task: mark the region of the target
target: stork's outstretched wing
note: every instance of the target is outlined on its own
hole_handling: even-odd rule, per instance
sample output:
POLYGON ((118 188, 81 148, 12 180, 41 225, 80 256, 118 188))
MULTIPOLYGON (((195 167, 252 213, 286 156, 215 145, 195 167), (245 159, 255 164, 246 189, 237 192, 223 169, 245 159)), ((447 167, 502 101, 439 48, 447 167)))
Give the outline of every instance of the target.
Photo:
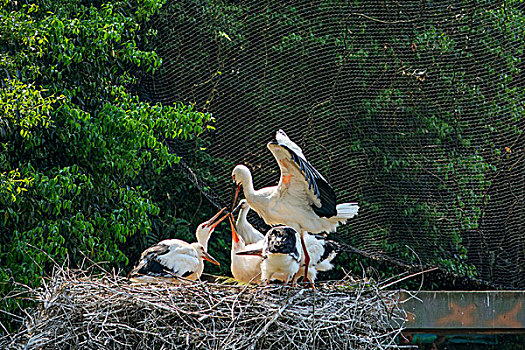
POLYGON ((302 190, 308 198, 315 213, 321 217, 332 217, 337 215, 335 192, 328 182, 306 159, 302 151, 295 143, 290 140, 282 130, 279 130, 276 135, 276 140, 269 143, 268 147, 278 162, 281 172, 281 176, 279 186, 288 190, 295 195, 299 195, 302 190))

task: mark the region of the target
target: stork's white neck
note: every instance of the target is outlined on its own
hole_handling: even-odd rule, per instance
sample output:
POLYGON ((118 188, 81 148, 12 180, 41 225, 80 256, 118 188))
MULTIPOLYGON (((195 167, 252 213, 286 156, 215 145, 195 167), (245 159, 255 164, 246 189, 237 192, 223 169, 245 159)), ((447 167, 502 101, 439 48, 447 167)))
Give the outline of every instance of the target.
POLYGON ((252 173, 248 172, 246 172, 242 183, 243 191, 245 197, 248 202, 253 201, 255 192, 253 183, 253 179, 251 174, 252 173))
POLYGON ((254 189, 253 181, 251 173, 247 167, 242 165, 238 165, 234 170, 233 174, 236 182, 242 184, 244 196, 250 207, 254 210, 267 222, 268 222, 265 212, 268 210, 269 201, 272 199, 272 195, 275 191, 270 187, 265 188, 258 190, 254 189))
POLYGON ((201 230, 199 227, 196 232, 196 234, 197 242, 201 244, 204 247, 205 251, 208 251, 208 243, 210 236, 209 232, 207 231, 201 230))
POLYGON ((239 214, 239 216, 237 222, 247 221, 247 215, 250 210, 250 208, 245 208, 247 209, 240 209, 239 214))
POLYGON ((251 176, 246 179, 248 181, 243 182, 242 186, 242 190, 244 194, 244 197, 248 203, 252 203, 257 201, 256 195, 255 194, 255 190, 253 187, 253 182, 251 174, 249 175, 251 176))

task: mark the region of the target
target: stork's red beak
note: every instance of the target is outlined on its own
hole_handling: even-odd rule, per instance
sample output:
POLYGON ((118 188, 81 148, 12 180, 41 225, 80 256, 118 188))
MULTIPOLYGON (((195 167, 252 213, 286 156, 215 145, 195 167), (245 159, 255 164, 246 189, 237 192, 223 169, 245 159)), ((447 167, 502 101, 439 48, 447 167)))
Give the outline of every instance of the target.
POLYGON ((236 255, 249 255, 263 257, 262 249, 255 249, 253 250, 247 250, 236 252, 236 255))
POLYGON ((243 185, 241 184, 236 185, 234 182, 234 186, 237 186, 234 196, 233 195, 233 200, 231 208, 232 209, 231 211, 233 212, 237 202, 241 186, 243 185))
POLYGON ((241 208, 242 207, 242 203, 240 201, 239 203, 231 212, 232 216, 236 214, 241 208))
POLYGON ((220 215, 227 209, 227 207, 223 207, 219 212, 206 222, 206 225, 210 227, 211 227, 212 230, 214 230, 216 226, 220 223, 230 215, 230 213, 225 214, 223 217, 218 220, 217 220, 220 215))
POLYGON ((206 252, 203 252, 202 258, 216 265, 220 266, 220 263, 214 258, 206 252))
POLYGON ((232 232, 232 240, 234 243, 238 243, 240 240, 236 230, 235 224, 233 220, 233 215, 230 214, 229 219, 232 232))

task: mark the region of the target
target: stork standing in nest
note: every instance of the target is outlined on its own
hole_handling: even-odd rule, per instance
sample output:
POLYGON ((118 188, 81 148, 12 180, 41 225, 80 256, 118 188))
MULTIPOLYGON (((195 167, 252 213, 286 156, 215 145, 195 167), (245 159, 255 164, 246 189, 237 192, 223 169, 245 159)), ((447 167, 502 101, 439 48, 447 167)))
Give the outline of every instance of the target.
MULTIPOLYGON (((300 147, 290 140, 283 131, 279 130, 274 141, 269 142, 267 146, 275 158, 280 168, 281 173, 278 185, 255 190, 250 170, 245 165, 238 165, 233 169, 232 176, 234 182, 238 185, 237 193, 242 185, 244 195, 250 207, 256 211, 268 225, 284 225, 292 227, 300 233, 301 246, 305 256, 305 266, 310 266, 310 256, 307 250, 304 239, 307 232, 314 233, 331 232, 335 231, 339 224, 344 223, 357 214, 359 207, 356 203, 350 203, 336 204, 336 198, 334 190, 327 181, 306 159, 300 147)), ((305 269, 304 276, 306 281, 308 269, 305 269)))
POLYGON ((231 262, 231 271, 234 278, 245 283, 260 283, 261 279, 261 264, 263 261, 262 255, 264 236, 261 235, 262 239, 254 243, 247 245, 246 244, 243 238, 238 232, 231 217, 230 222, 232 233, 231 262), (237 253, 245 250, 252 251, 256 251, 256 254, 248 255, 237 255, 237 253))
MULTIPOLYGON (((259 231, 248 221, 247 216, 251 208, 243 198, 233 212, 239 211, 238 217, 235 226, 231 222, 232 230, 232 237, 234 236, 232 244, 232 272, 235 278, 244 281, 243 277, 246 275, 251 276, 255 275, 255 271, 259 268, 262 258, 258 258, 257 255, 262 256, 263 244, 264 235, 259 231), (251 256, 245 255, 244 251, 251 251, 254 255, 251 256), (241 252, 241 255, 235 254, 241 252)), ((314 235, 307 233, 304 236, 305 245, 310 256, 310 265, 308 268, 307 277, 309 281, 315 282, 318 272, 331 270, 333 268, 332 261, 336 256, 340 249, 339 244, 321 235, 314 235)), ((298 280, 304 274, 306 266, 304 253, 301 258, 300 268, 293 281, 298 280)))
POLYGON ((213 217, 199 225, 196 231, 197 242, 191 244, 178 239, 170 239, 164 240, 147 249, 142 253, 138 264, 127 276, 131 279, 144 281, 162 277, 166 278, 181 277, 191 280, 198 280, 202 274, 204 267, 203 259, 217 265, 221 264, 207 252, 208 240, 217 225, 230 215, 229 213, 218 219, 220 215, 226 208, 224 208, 213 217))
POLYGON ((281 280, 286 283, 292 280, 299 270, 302 252, 299 233, 291 227, 285 226, 278 226, 270 229, 267 233, 262 241, 262 250, 259 243, 252 244, 252 246, 256 246, 256 250, 248 250, 249 248, 236 253, 245 258, 252 255, 259 255, 263 258, 260 265, 261 275, 261 281, 268 283, 274 277, 281 280))

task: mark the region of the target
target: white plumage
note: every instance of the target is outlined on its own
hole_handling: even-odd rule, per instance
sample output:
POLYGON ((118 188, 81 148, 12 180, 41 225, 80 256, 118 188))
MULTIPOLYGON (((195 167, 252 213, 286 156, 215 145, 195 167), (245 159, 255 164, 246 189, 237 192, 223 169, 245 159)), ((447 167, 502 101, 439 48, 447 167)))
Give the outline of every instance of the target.
MULTIPOLYGON (((234 278, 241 279, 235 276, 240 275, 244 269, 248 269, 253 272, 256 269, 255 262, 260 262, 255 255, 251 256, 247 255, 238 255, 233 253, 246 251, 250 251, 256 254, 259 249, 262 256, 262 252, 264 235, 252 226, 247 219, 247 215, 251 209, 246 200, 242 199, 239 203, 238 207, 240 208, 238 218, 236 222, 237 233, 239 237, 239 242, 234 244, 235 250, 232 249, 232 273, 235 268, 234 278), (253 264, 246 265, 246 262, 242 261, 237 262, 239 258, 244 258, 252 257, 253 264), (244 242, 251 242, 247 247, 244 242), (234 258, 237 260, 234 265, 234 258)), ((336 242, 327 240, 325 237, 318 235, 304 234, 305 245, 310 255, 310 262, 307 276, 310 281, 314 282, 318 272, 331 270, 333 266, 331 262, 337 254, 339 246, 336 242)), ((294 280, 296 280, 302 275, 304 275, 305 263, 304 253, 301 258, 301 263, 299 271, 294 280)), ((232 232, 236 229, 232 225, 232 232)), ((279 276, 273 276, 280 280, 279 276)))
MULTIPOLYGON (((276 134, 276 140, 268 143, 268 147, 274 156, 281 170, 281 175, 278 185, 255 190, 251 173, 245 165, 238 165, 233 169, 232 176, 235 183, 242 186, 244 195, 248 203, 264 220, 268 225, 286 225, 294 228, 300 232, 301 238, 305 237, 305 232, 318 233, 335 231, 338 225, 345 222, 357 214, 359 207, 356 203, 350 203, 336 204, 335 192, 325 179, 306 159, 301 149, 287 137, 283 131, 279 130, 276 134)), ((309 254, 305 249, 306 261, 310 261, 309 254)))
POLYGON ((236 227, 238 235, 242 237, 242 238, 246 244, 250 244, 258 242, 264 239, 264 235, 259 231, 252 226, 246 217, 251 209, 245 198, 239 202, 239 212, 238 217, 236 223, 236 227))
POLYGON ((331 232, 335 231, 338 225, 345 222, 357 214, 359 207, 356 203, 345 203, 336 205, 335 193, 332 188, 324 178, 304 157, 300 148, 287 137, 281 129, 276 134, 277 142, 273 141, 267 144, 278 163, 281 171, 280 181, 277 186, 267 187, 258 190, 254 189, 251 172, 245 165, 237 165, 232 172, 232 178, 238 184, 242 184, 244 195, 248 203, 264 220, 268 225, 285 225, 293 227, 301 231, 307 231, 312 233, 331 232))
POLYGON ((282 275, 281 279, 285 282, 289 282, 299 270, 302 252, 299 233, 294 228, 283 226, 279 226, 273 228, 268 231, 265 237, 262 250, 263 260, 261 264, 261 280, 268 283, 274 275, 282 275))
MULTIPOLYGON (((302 252, 299 233, 293 228, 285 226, 280 226, 269 229, 263 240, 247 246, 242 250, 238 250, 231 256, 236 255, 236 259, 240 257, 243 258, 248 257, 255 258, 259 257, 263 260, 260 263, 260 271, 261 275, 260 280, 267 283, 273 279, 281 280, 286 283, 292 280, 299 270, 302 252)), ((234 267, 232 261, 232 273, 234 267)), ((255 268, 255 265, 249 268, 255 268)), ((233 232, 236 230, 232 227, 233 232)))
POLYGON ((207 260, 215 264, 220 265, 217 261, 206 252, 202 244, 196 242, 191 244, 181 240, 175 239, 168 239, 160 242, 144 251, 138 265, 130 272, 129 277, 139 280, 147 280, 151 277, 183 277, 190 280, 194 280, 199 279, 202 273, 204 264, 203 259, 207 260))
POLYGON ((190 243, 177 239, 170 239, 164 240, 147 249, 142 253, 138 264, 128 275, 129 278, 140 280, 149 280, 153 278, 160 277, 168 278, 173 277, 183 277, 190 280, 194 280, 199 279, 202 274, 204 267, 203 259, 211 262, 219 266, 219 262, 206 252, 209 239, 216 226, 226 218, 229 214, 218 220, 217 219, 225 209, 224 207, 222 210, 209 220, 199 225, 196 231, 197 243, 190 243))
POLYGON ((263 260, 262 255, 263 242, 264 237, 258 242, 252 244, 246 245, 242 237, 238 234, 231 220, 232 237, 231 258, 231 271, 234 278, 245 283, 260 283, 261 279, 261 264, 263 260), (261 253, 254 255, 237 255, 236 252, 247 250, 251 251, 255 250, 261 253))

